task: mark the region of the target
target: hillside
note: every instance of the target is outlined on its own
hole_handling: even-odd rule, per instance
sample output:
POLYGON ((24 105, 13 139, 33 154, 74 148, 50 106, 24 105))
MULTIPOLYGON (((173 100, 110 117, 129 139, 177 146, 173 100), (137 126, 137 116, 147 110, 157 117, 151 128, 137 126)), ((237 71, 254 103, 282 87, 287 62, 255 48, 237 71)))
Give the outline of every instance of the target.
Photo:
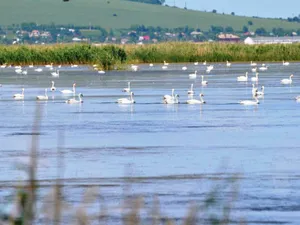
POLYGON ((262 19, 247 17, 225 15, 189 10, 180 9, 163 6, 145 4, 132 2, 121 0, 70 0, 68 3, 61 0, 11 0, 0 2, 0 24, 4 25, 19 24, 23 22, 35 22, 39 24, 48 24, 53 22, 56 24, 64 24, 87 25, 98 25, 105 28, 128 28, 132 25, 138 24, 148 26, 158 26, 170 28, 181 27, 186 25, 204 30, 208 30, 211 25, 218 26, 231 26, 236 30, 241 30, 244 25, 250 20, 254 22, 251 28, 253 30, 259 27, 263 27, 269 31, 276 27, 281 27, 287 29, 300 29, 300 23, 291 23, 273 19, 262 19), (114 13, 118 16, 113 16, 114 13))

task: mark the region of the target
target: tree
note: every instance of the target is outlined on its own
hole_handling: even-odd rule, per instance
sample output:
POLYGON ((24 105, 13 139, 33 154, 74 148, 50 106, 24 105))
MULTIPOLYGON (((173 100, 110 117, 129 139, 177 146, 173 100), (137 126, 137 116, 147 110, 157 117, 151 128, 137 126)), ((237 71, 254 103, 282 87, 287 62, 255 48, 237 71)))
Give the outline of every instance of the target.
POLYGON ((250 19, 250 21, 248 21, 248 25, 251 26, 253 25, 253 23, 250 19))
POLYGON ((255 32, 257 35, 261 35, 262 36, 267 34, 266 30, 263 28, 258 28, 258 30, 257 28, 255 32))
POLYGON ((234 31, 234 29, 230 26, 229 26, 225 28, 225 32, 228 32, 229 33, 234 31))
POLYGON ((249 30, 247 26, 243 26, 243 32, 245 33, 249 32, 249 30))
POLYGON ((217 13, 217 10, 213 9, 212 12, 213 13, 217 13))
POLYGON ((231 15, 234 16, 236 14, 233 12, 231 12, 231 15))

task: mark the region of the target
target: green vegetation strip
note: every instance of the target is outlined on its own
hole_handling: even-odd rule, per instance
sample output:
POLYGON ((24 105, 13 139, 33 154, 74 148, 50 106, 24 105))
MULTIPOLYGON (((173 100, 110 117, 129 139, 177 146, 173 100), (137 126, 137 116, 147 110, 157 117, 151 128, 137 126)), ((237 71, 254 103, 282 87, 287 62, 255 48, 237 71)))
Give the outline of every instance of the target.
POLYGON ((55 64, 98 64, 103 69, 108 70, 113 69, 127 63, 162 63, 164 60, 173 63, 202 61, 215 62, 225 62, 226 60, 234 62, 263 61, 279 61, 283 60, 300 61, 300 44, 278 45, 253 45, 235 44, 213 43, 198 44, 192 43, 164 43, 160 44, 146 45, 141 46, 135 45, 111 45, 93 46, 85 44, 67 45, 35 46, 0 46, 0 64, 9 64, 28 65, 32 63, 36 65, 40 65, 52 63, 55 64))

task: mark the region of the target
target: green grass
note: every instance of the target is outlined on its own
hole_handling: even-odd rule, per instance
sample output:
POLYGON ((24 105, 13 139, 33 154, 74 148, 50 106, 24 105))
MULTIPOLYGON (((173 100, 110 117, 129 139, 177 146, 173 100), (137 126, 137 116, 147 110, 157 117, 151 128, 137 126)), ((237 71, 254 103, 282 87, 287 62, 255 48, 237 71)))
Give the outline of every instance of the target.
POLYGON ((241 30, 244 25, 250 20, 255 24, 250 28, 253 30, 259 27, 263 27, 269 31, 275 27, 281 27, 287 29, 300 29, 300 23, 291 23, 273 19, 260 19, 248 17, 225 15, 189 10, 178 9, 169 7, 130 2, 123 0, 70 0, 68 3, 61 0, 4 0, 0 2, 0 24, 4 25, 19 24, 23 22, 35 22, 39 24, 48 24, 52 22, 56 24, 62 24, 89 25, 90 22, 93 25, 99 25, 105 28, 128 28, 132 25, 137 24, 142 24, 148 26, 159 26, 169 28, 181 27, 187 25, 196 28, 198 27, 203 30, 208 30, 211 25, 220 26, 231 26, 236 30, 241 30), (112 16, 115 13, 117 17, 112 16))

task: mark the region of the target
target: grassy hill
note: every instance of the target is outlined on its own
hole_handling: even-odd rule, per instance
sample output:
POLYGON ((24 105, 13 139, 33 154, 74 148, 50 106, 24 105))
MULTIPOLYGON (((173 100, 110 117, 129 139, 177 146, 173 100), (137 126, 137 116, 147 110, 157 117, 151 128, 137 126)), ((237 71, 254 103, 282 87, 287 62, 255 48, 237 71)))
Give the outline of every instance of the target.
POLYGON ((300 23, 291 23, 273 19, 262 19, 247 17, 236 16, 216 14, 191 10, 187 10, 155 5, 151 5, 120 0, 70 0, 68 3, 61 0, 4 0, 0 2, 0 24, 4 25, 19 24, 23 22, 35 22, 39 24, 48 24, 53 22, 56 24, 64 24, 87 25, 99 25, 105 28, 128 28, 132 25, 138 24, 148 26, 158 26, 171 28, 189 25, 188 26, 204 30, 208 30, 211 25, 218 26, 231 26, 236 30, 242 30, 242 28, 250 19, 255 24, 250 28, 253 30, 259 27, 263 27, 269 31, 275 27, 281 27, 287 29, 300 29, 300 23), (118 16, 113 16, 114 13, 118 16))

